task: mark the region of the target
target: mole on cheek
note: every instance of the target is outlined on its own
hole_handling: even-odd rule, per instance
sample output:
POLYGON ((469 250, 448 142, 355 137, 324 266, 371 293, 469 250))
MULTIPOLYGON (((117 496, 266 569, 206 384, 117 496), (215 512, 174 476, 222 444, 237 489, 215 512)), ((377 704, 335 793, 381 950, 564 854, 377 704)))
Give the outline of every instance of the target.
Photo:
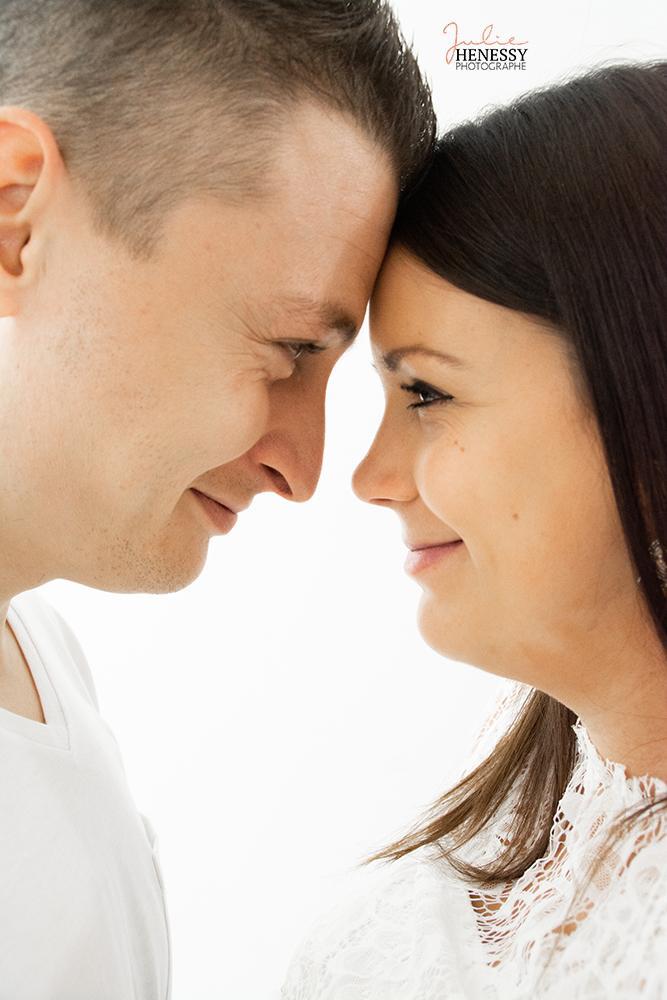
POLYGON ((514 513, 513 512, 512 517, 514 520, 518 520, 518 513, 514 513))
MULTIPOLYGON (((460 446, 459 449, 462 454, 465 450, 466 449, 462 446, 460 446)), ((456 439, 454 442, 455 447, 456 446, 458 446, 458 442, 456 439)))

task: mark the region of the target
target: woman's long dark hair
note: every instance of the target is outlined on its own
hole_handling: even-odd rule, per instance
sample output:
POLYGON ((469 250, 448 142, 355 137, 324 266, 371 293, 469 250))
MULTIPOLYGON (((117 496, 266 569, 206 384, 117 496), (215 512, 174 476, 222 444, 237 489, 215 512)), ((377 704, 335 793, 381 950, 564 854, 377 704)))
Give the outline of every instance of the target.
MULTIPOLYGON (((445 280, 482 299, 550 321, 567 344, 578 391, 598 424, 629 555, 640 581, 648 621, 667 653, 666 582, 660 544, 667 545, 667 62, 607 65, 527 94, 456 127, 439 139, 429 171, 399 209, 392 239, 445 280)), ((548 848, 552 819, 570 778, 575 760, 574 712, 547 694, 533 689, 512 726, 487 759, 433 804, 416 829, 364 861, 394 860, 424 845, 435 844, 465 879, 493 886, 521 876, 548 848), (513 837, 490 863, 480 866, 457 859, 455 851, 491 823, 500 805, 518 790, 513 837)), ((611 827, 607 848, 647 810, 667 810, 667 795, 621 816, 611 827)))

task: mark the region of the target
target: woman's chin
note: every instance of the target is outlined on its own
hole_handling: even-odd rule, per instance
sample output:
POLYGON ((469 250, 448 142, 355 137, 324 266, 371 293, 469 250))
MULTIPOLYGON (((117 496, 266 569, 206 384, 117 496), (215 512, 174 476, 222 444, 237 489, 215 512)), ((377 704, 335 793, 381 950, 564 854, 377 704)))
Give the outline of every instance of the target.
POLYGON ((429 647, 444 657, 455 660, 467 662, 468 646, 464 632, 465 624, 452 608, 443 602, 439 602, 432 593, 425 592, 422 596, 417 613, 417 627, 422 637, 429 647))

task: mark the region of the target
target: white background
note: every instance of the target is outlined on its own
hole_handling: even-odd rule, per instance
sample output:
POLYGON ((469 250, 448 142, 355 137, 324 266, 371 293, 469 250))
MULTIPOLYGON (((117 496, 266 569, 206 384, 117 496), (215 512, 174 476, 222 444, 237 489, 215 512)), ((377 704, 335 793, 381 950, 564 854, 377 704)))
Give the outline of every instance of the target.
MULTIPOLYGON (((349 489, 350 474, 369 444, 382 411, 382 393, 370 365, 366 331, 332 375, 328 409, 329 429, 322 482, 315 499, 305 505, 288 504, 273 495, 259 497, 228 538, 213 537, 205 571, 191 587, 170 596, 110 595, 59 580, 39 588, 73 625, 91 662, 103 714, 117 735, 138 807, 150 817, 158 833, 172 929, 175 1000, 274 1000, 290 956, 315 915, 357 883, 356 861, 403 831, 448 784, 448 778, 462 765, 466 747, 503 682, 473 667, 441 659, 424 645, 414 625, 419 589, 401 572, 405 552, 394 516, 358 503, 349 489)), ((606 60, 667 56, 667 8, 659 2, 560 2, 557 6, 526 2, 442 4, 433 0, 395 0, 396 9, 432 84, 441 128, 561 75, 606 60), (445 64, 442 28, 457 19, 462 38, 475 39, 490 22, 499 36, 529 40, 526 72, 460 72, 445 64)))

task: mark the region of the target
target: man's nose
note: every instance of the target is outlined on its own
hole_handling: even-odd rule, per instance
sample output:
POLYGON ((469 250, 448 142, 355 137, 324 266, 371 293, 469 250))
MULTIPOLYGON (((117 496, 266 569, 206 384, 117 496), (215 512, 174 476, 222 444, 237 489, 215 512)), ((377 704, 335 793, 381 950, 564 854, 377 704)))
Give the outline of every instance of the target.
POLYGON ((308 393, 308 397, 290 398, 287 394, 279 395, 272 401, 271 412, 267 431, 248 454, 251 461, 261 467, 266 485, 265 491, 271 491, 296 502, 303 502, 313 497, 320 475, 323 457, 325 414, 325 385, 320 391, 308 393))

